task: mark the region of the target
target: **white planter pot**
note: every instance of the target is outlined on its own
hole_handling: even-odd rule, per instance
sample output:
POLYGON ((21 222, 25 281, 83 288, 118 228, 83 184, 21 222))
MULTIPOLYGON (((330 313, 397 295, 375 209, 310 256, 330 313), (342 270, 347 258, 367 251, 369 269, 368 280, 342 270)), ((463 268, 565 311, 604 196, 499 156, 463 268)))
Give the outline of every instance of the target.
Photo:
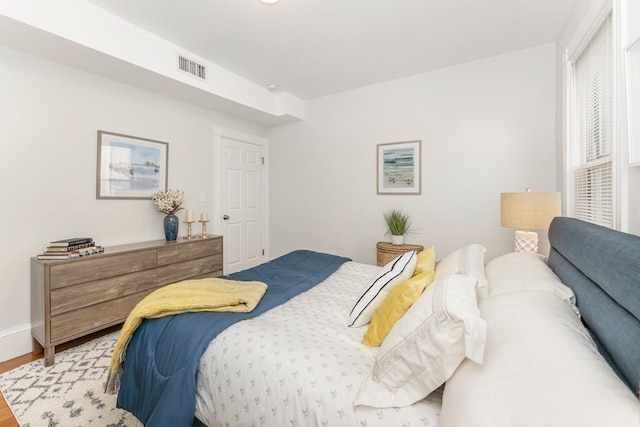
POLYGON ((404 243, 404 235, 392 235, 392 244, 395 245, 403 245, 404 243))

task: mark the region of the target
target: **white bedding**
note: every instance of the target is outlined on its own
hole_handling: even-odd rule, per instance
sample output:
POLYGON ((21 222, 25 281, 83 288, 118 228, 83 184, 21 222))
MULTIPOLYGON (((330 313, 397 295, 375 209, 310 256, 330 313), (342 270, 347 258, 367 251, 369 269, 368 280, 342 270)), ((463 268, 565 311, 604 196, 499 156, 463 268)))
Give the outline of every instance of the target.
POLYGON ((635 396, 616 375, 600 354, 575 311, 573 291, 564 285, 541 257, 521 252, 507 254, 492 260, 486 267, 490 295, 479 303, 480 312, 487 324, 487 337, 483 364, 479 365, 465 359, 447 382, 439 422, 441 427, 610 427, 640 427, 640 405, 635 396))
POLYGON ((354 408, 352 403, 360 385, 371 372, 378 349, 365 346, 360 342, 368 326, 348 329, 346 322, 354 300, 368 280, 379 271, 380 267, 352 262, 348 262, 321 284, 280 306, 252 319, 233 325, 213 340, 201 358, 198 373, 196 416, 209 426, 353 426, 436 426, 441 406, 441 389, 435 392, 425 399, 409 407, 382 409, 358 406, 354 408))

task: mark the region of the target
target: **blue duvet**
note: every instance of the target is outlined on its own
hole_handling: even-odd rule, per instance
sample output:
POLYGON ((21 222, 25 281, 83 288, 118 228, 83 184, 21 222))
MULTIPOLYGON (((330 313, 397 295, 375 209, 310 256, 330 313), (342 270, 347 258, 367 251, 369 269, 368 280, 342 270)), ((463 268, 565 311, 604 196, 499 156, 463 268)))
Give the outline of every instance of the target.
POLYGON ((303 250, 298 250, 251 269, 232 274, 227 278, 244 281, 262 281, 268 285, 268 289, 256 309, 248 313, 224 313, 212 312, 190 313, 156 319, 146 319, 134 334, 128 348, 116 407, 132 412, 146 427, 161 426, 192 426, 194 421, 196 381, 199 359, 211 340, 229 326, 239 321, 257 316, 307 290, 324 280, 349 259, 332 255, 303 250))

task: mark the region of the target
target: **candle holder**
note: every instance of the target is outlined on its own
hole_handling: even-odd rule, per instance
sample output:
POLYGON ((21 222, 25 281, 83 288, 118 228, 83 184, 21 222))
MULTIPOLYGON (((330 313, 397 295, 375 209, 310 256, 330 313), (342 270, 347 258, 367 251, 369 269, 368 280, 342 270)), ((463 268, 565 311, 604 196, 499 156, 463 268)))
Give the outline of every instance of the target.
POLYGON ((197 237, 204 238, 206 237, 206 223, 210 221, 208 220, 199 220, 198 223, 199 221, 202 225, 202 231, 200 236, 197 237))
POLYGON ((187 224, 187 235, 183 238, 188 239, 192 239, 192 225, 195 221, 191 220, 193 221, 185 221, 183 222, 187 224))

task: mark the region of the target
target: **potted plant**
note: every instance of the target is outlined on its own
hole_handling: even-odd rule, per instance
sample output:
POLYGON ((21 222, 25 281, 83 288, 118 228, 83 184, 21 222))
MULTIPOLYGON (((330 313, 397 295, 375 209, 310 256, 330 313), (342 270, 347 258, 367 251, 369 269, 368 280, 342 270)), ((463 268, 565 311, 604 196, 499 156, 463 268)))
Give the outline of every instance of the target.
POLYGON ((411 221, 409 215, 404 212, 403 210, 392 209, 384 213, 384 217, 387 227, 387 231, 385 235, 392 235, 392 244, 396 245, 400 245, 404 244, 404 237, 410 230, 411 221))

